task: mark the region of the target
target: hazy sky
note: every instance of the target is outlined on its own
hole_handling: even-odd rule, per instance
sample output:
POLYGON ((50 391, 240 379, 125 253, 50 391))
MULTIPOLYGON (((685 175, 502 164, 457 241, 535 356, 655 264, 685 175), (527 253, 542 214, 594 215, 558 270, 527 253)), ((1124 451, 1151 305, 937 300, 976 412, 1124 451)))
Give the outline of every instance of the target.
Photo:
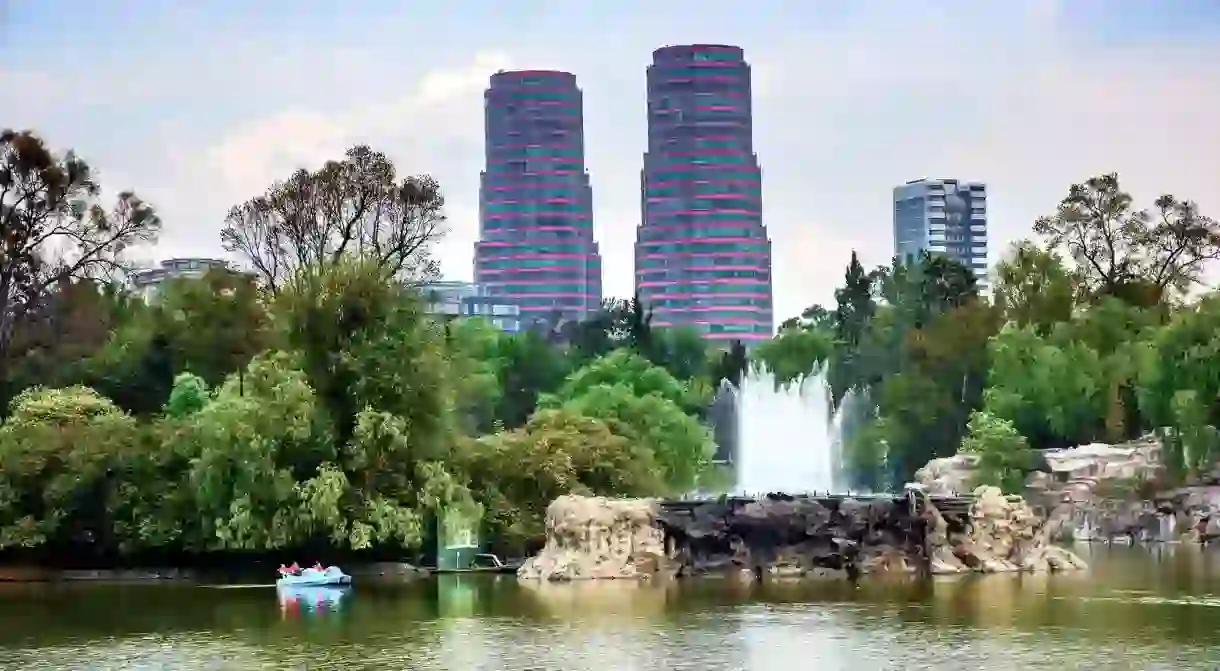
POLYGON ((1052 211, 1070 182, 1113 170, 1144 205, 1164 190, 1196 200, 1215 217, 1220 209, 1220 0, 931 0, 927 2, 790 0, 515 1, 355 2, 215 0, 196 4, 149 0, 0 0, 0 126, 37 129, 58 147, 74 147, 97 167, 108 188, 132 188, 159 207, 167 226, 155 256, 221 254, 218 235, 224 212, 300 166, 316 166, 361 141, 390 154, 402 172, 433 173, 447 192, 451 231, 441 248, 443 272, 451 279, 470 279, 472 244, 477 235, 477 182, 482 163, 482 92, 491 73, 502 68, 553 68, 574 71, 585 94, 587 159, 594 186, 595 228, 603 252, 606 294, 629 295, 645 124, 645 68, 655 47, 692 41, 743 45, 754 70, 756 147, 764 173, 764 219, 773 240, 777 321, 830 297, 852 248, 869 264, 884 262, 892 252, 890 200, 893 185, 924 176, 986 181, 990 192, 991 257, 994 262, 1010 241, 1028 234, 1034 216, 1052 211))

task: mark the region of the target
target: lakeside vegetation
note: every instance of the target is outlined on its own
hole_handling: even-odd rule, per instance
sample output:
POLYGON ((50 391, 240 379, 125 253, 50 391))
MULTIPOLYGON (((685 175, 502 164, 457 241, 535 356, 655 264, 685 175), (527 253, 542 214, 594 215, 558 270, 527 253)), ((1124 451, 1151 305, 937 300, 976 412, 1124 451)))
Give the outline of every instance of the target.
MULTIPOLYGON (((444 232, 444 197, 431 177, 400 177, 386 156, 362 146, 315 171, 300 170, 228 213, 221 240, 253 273, 211 271, 201 279, 170 281, 152 302, 121 288, 132 248, 156 239, 162 225, 153 207, 126 191, 107 209, 87 164, 72 154, 56 155, 35 134, 6 131, 0 135, 0 457, 0 553, 32 558, 87 549, 98 554, 250 552, 323 546, 339 550, 418 549, 438 512, 481 513, 487 535, 516 548, 541 535, 544 507, 562 492, 658 497, 724 486, 705 412, 720 379, 739 380, 751 363, 742 347, 714 350, 692 330, 653 328, 649 312, 635 300, 610 300, 590 319, 512 335, 478 319, 435 320, 415 286, 437 274, 432 248, 444 232)), ((1034 225, 1041 244, 1021 242, 996 269, 994 300, 981 296, 970 270, 939 257, 925 257, 867 271, 852 257, 832 310, 813 306, 750 355, 789 383, 823 369, 835 406, 846 413, 847 454, 854 485, 880 488, 900 484, 929 459, 964 449, 982 452, 986 479, 1010 483, 1028 465, 1034 448, 1127 438, 1164 426, 1175 429, 1166 449, 1173 472, 1180 476, 1209 463, 1220 449, 1220 297, 1193 295, 1206 263, 1220 254, 1217 226, 1187 203, 1163 197, 1150 215, 1136 211, 1112 175, 1075 186, 1056 213, 1034 225)))

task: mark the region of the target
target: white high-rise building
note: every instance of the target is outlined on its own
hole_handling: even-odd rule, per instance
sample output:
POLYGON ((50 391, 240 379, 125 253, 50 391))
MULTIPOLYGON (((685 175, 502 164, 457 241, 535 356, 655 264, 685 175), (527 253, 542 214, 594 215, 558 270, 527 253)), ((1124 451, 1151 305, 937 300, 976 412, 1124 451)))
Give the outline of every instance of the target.
POLYGON ((985 184, 977 182, 964 182, 953 179, 925 179, 913 180, 893 189, 893 199, 895 255, 904 259, 911 258, 923 251, 942 254, 973 270, 978 279, 980 291, 986 291, 988 286, 987 221, 987 192, 985 184))

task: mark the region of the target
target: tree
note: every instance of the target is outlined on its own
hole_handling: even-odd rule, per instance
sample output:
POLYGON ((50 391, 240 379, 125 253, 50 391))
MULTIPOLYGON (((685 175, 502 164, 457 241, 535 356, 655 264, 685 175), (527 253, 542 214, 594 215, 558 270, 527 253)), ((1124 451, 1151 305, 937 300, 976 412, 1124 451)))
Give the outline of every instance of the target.
POLYGON ((707 379, 711 364, 708 343, 695 328, 687 326, 664 328, 650 328, 651 345, 648 358, 653 363, 664 368, 677 379, 689 381, 707 379))
POLYGON ((968 434, 962 440, 960 452, 979 455, 975 485, 989 485, 999 487, 1002 491, 1017 492, 1024 487, 1024 475, 1034 462, 1034 454, 1024 437, 1016 429, 1011 422, 982 411, 976 411, 970 415, 968 434))
POLYGON ((612 385, 621 384, 628 387, 632 395, 641 397, 652 394, 675 404, 689 414, 696 415, 702 411, 704 399, 700 398, 688 385, 677 379, 662 368, 653 364, 643 357, 627 349, 618 349, 587 364, 569 375, 561 387, 543 405, 551 407, 575 398, 600 385, 612 385))
POLYGON ((1085 343, 1063 338, 1063 330, 1054 338, 1039 336, 1032 326, 1022 327, 1010 323, 992 339, 989 345, 991 364, 988 387, 985 393, 985 408, 989 416, 1010 422, 1021 435, 1042 447, 1063 447, 1090 442, 1101 435, 1105 419, 1109 380, 1101 355, 1085 343))
POLYGON ((803 378, 819 370, 832 356, 835 344, 832 331, 824 326, 798 324, 784 327, 770 340, 759 344, 754 350, 752 359, 772 373, 777 384, 799 383, 803 378))
POLYGON ((337 442, 343 445, 351 438, 359 411, 371 407, 412 419, 412 440, 427 444, 433 453, 446 449, 453 424, 451 385, 445 354, 444 328, 426 317, 419 295, 399 284, 387 282, 376 260, 351 257, 322 271, 304 270, 283 288, 273 307, 281 349, 302 355, 302 367, 332 422, 337 442))
POLYGON ((343 160, 327 162, 319 171, 298 170, 285 181, 276 183, 264 194, 231 209, 221 234, 226 250, 240 254, 249 263, 271 293, 276 294, 298 273, 322 271, 349 257, 361 257, 374 266, 384 280, 424 280, 436 274, 436 266, 431 254, 433 245, 444 232, 443 196, 437 182, 428 176, 397 177, 394 164, 383 154, 362 145, 349 148, 343 160))
POLYGON ((199 375, 208 386, 217 387, 233 372, 241 374, 248 362, 271 345, 272 331, 270 318, 251 275, 214 269, 199 279, 175 279, 167 283, 156 303, 148 305, 137 299, 127 305, 125 314, 113 319, 107 342, 70 370, 69 383, 83 383, 99 390, 128 412, 145 418, 160 413, 168 398, 177 374, 186 371, 199 375))
POLYGON ((542 537, 546 507, 557 497, 564 494, 627 496, 656 496, 664 490, 651 451, 612 431, 603 421, 566 409, 539 410, 523 428, 485 437, 468 445, 463 452, 465 469, 471 476, 471 486, 486 512, 485 522, 491 535, 517 552, 528 541, 542 537))
POLYGON ((70 386, 86 380, 88 363, 111 339, 113 330, 121 327, 125 321, 143 313, 144 306, 114 284, 100 285, 94 281, 68 279, 50 287, 41 307, 14 325, 9 353, 11 364, 8 386, 13 393, 30 386, 70 386))
POLYGON ((874 292, 879 277, 874 273, 866 273, 854 250, 845 273, 843 286, 835 291, 837 306, 833 314, 834 340, 836 344, 834 363, 828 373, 828 381, 833 406, 837 407, 850 390, 868 387, 866 371, 868 363, 861 355, 861 342, 877 309, 874 292))
POLYGON ((1199 282, 1206 263, 1220 257, 1220 225, 1214 220, 1201 214, 1194 203, 1165 194, 1155 201, 1155 214, 1134 208, 1132 196, 1120 189, 1118 174, 1111 173, 1091 178, 1082 184, 1073 184, 1054 215, 1041 217, 1034 224, 1035 232, 1044 237, 1052 250, 1064 249, 1075 262, 1087 289, 1095 295, 1111 295, 1139 305, 1151 305, 1167 297, 1170 291, 1184 292, 1199 282))
POLYGON ((1021 241, 1013 245, 1007 257, 996 266, 994 290, 995 302, 1006 320, 1022 327, 1031 326, 1042 336, 1048 335, 1055 324, 1067 322, 1071 319, 1076 302, 1080 280, 1077 274, 1067 269, 1055 252, 1043 250, 1028 241, 1021 241))
POLYGON ((87 388, 77 387, 62 389, 30 388, 14 399, 8 421, 0 429, 0 548, 29 547, 50 543, 62 547, 72 545, 112 545, 111 531, 106 512, 122 453, 138 446, 136 423, 108 400, 87 388))
POLYGON ((746 349, 740 340, 733 340, 729 345, 728 349, 720 353, 719 357, 715 360, 712 369, 711 380, 718 384, 721 380, 726 380, 739 387, 749 368, 749 357, 746 349))
POLYGON ((131 246, 154 241, 162 225, 153 208, 129 191, 121 192, 114 207, 108 211, 98 203, 100 189, 88 164, 70 151, 58 157, 32 131, 0 131, 0 383, 7 383, 11 358, 10 346, 16 325, 29 318, 46 305, 48 290, 60 283, 86 279, 93 280, 112 279, 126 270, 123 254, 131 246))
POLYGON ((540 395, 557 391, 570 371, 569 362, 560 349, 547 342, 544 337, 533 331, 524 331, 519 333, 503 335, 499 341, 500 379, 501 394, 495 413, 495 420, 505 429, 515 429, 524 425, 537 407, 540 395))
POLYGON ((501 403, 503 392, 501 381, 503 363, 500 357, 500 341, 505 335, 490 322, 484 319, 474 318, 453 320, 445 325, 448 359, 455 387, 454 396, 460 424, 469 434, 477 435, 492 430, 496 419, 496 409, 501 403))
POLYGON ((627 349, 619 349, 586 365, 571 374, 555 394, 544 396, 539 405, 547 409, 562 409, 602 420, 616 434, 648 449, 659 466, 669 493, 685 493, 693 490, 709 471, 715 448, 710 431, 696 419, 703 412, 706 399, 663 369, 627 349))
POLYGON ((679 405, 657 393, 637 395, 629 384, 600 384, 586 389, 560 406, 562 410, 597 419, 605 423, 613 433, 648 451, 657 465, 665 493, 672 495, 686 494, 699 488, 710 473, 715 447, 710 431, 694 417, 685 413, 679 405))
POLYGON ((220 269, 211 269, 202 278, 173 280, 164 288, 159 301, 150 312, 153 330, 168 340, 175 371, 190 371, 202 377, 209 385, 219 386, 230 373, 241 373, 255 355, 264 351, 271 345, 271 322, 254 278, 249 274, 220 269))

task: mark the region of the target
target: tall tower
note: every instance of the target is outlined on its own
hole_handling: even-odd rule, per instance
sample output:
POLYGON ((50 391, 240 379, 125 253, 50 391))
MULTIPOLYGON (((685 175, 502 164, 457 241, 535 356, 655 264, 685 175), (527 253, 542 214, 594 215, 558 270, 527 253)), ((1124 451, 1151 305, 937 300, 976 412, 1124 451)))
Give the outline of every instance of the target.
POLYGON ((771 247, 761 215, 761 173, 752 144, 751 72, 740 47, 720 45, 686 45, 657 48, 647 74, 648 144, 642 175, 642 219, 635 248, 635 283, 638 296, 652 308, 656 325, 695 327, 708 339, 724 342, 738 339, 747 344, 771 338, 773 327, 771 264, 771 247))
POLYGON ((582 94, 572 74, 558 71, 530 70, 495 73, 485 94, 486 166, 480 177, 480 238, 475 247, 475 280, 488 295, 511 298, 519 307, 522 326, 553 323, 559 320, 580 319, 599 308, 602 297, 601 258, 593 236, 591 186, 584 159, 582 94))
POLYGON ((976 182, 960 182, 954 179, 921 179, 893 188, 895 255, 904 259, 913 257, 922 251, 942 254, 973 270, 981 291, 988 289, 987 241, 987 192, 985 184, 976 182))

